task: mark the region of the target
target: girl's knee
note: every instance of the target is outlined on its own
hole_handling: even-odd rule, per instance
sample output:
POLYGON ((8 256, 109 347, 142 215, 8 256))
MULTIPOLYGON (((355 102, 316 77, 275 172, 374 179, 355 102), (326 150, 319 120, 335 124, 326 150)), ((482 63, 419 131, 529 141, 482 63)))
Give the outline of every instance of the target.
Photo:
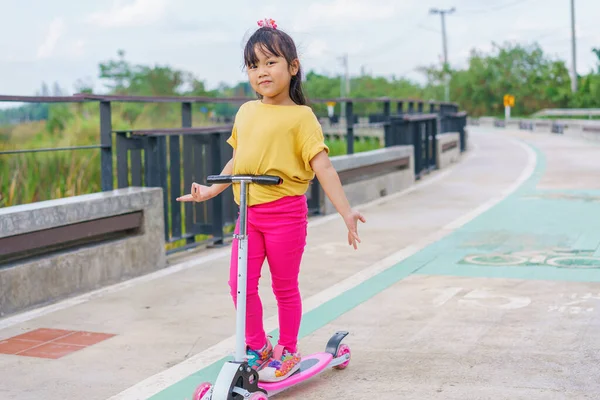
POLYGON ((278 284, 274 282, 272 286, 275 297, 280 301, 297 301, 300 297, 300 292, 299 287, 297 282, 294 283, 292 282, 282 285, 281 283, 278 284))

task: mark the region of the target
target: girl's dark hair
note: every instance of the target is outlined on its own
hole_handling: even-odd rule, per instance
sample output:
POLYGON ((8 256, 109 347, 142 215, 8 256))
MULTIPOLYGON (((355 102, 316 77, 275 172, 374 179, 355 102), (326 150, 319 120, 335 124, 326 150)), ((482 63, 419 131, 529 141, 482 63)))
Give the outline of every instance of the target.
MULTIPOLYGON (((285 58, 289 67, 294 59, 298 58, 296 47, 292 38, 283 31, 269 27, 261 27, 250 37, 245 46, 244 53, 244 62, 247 67, 258 63, 258 57, 255 50, 257 45, 271 54, 285 58)), ((291 78, 289 93, 291 99, 298 105, 307 105, 307 100, 303 92, 301 81, 302 81, 302 73, 300 65, 297 74, 291 78)), ((261 98, 261 94, 256 94, 261 98)))

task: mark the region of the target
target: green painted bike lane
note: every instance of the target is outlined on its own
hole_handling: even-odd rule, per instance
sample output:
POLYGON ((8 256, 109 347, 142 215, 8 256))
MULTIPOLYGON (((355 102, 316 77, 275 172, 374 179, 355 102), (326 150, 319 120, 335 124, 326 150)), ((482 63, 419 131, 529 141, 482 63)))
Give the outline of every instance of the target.
MULTIPOLYGON (((597 224, 600 219, 600 191, 570 190, 537 190, 537 185, 546 170, 545 154, 530 145, 537 155, 537 161, 533 174, 518 189, 491 208, 448 235, 395 265, 316 308, 304 314, 300 332, 300 339, 314 332, 403 279, 412 274, 446 275, 472 277, 576 281, 583 282, 600 282, 600 228, 597 224)), ((204 381, 214 382, 223 363, 232 358, 226 357, 162 390, 149 399, 156 400, 190 399, 197 385, 204 381)), ((278 330, 269 333, 277 340, 278 330)))
POLYGON ((579 190, 537 189, 537 185, 546 171, 546 158, 542 152, 532 147, 537 155, 537 163, 533 175, 514 192, 495 206, 440 241, 422 251, 430 255, 431 261, 414 273, 471 277, 555 280, 581 282, 600 282, 600 190, 579 190))

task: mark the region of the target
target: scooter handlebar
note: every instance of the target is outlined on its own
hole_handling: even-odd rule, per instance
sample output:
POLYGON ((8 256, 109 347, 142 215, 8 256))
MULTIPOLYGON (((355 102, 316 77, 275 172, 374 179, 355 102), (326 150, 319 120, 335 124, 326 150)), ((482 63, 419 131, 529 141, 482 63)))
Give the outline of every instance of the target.
POLYGON ((263 185, 279 185, 283 183, 283 179, 277 176, 267 175, 211 175, 207 177, 207 183, 218 184, 222 184, 245 181, 251 183, 263 185))

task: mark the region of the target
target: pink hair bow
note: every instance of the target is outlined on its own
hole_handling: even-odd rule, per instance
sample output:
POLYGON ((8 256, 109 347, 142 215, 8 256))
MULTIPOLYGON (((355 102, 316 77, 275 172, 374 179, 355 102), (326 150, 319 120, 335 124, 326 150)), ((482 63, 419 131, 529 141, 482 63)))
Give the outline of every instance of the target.
POLYGON ((265 20, 261 20, 257 22, 260 27, 269 27, 275 29, 277 28, 277 23, 276 25, 275 20, 268 18, 263 19, 265 20))

